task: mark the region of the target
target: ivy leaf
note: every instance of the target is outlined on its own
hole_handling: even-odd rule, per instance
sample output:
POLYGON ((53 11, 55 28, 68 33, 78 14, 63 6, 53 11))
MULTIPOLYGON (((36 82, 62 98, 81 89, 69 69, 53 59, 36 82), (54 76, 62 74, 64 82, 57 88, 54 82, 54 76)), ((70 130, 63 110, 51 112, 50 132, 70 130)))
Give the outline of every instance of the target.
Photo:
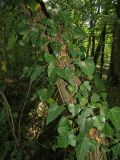
POLYGON ((72 114, 74 116, 78 115, 80 113, 81 109, 80 105, 70 104, 68 105, 68 109, 72 114))
POLYGON ((38 40, 37 45, 41 48, 39 49, 43 50, 45 45, 48 41, 49 40, 45 37, 42 37, 38 40))
POLYGON ((68 47, 70 53, 73 58, 79 57, 83 54, 80 52, 80 48, 73 44, 69 45, 69 49, 68 47))
POLYGON ((47 101, 49 97, 47 89, 43 88, 42 88, 38 90, 37 93, 41 101, 47 101))
POLYGON ((107 123, 104 127, 103 129, 103 133, 106 135, 104 136, 113 137, 114 133, 114 131, 111 126, 107 123))
POLYGON ((91 86, 90 86, 88 81, 85 81, 84 83, 80 85, 80 90, 81 96, 82 94, 84 98, 88 98, 88 91, 92 90, 91 89, 91 86))
POLYGON ((21 41, 23 44, 28 42, 29 40, 29 38, 30 30, 27 29, 22 31, 19 33, 23 36, 21 41))
POLYGON ((88 103, 88 99, 83 97, 81 97, 79 101, 80 101, 80 105, 83 106, 84 106, 88 103))
POLYGON ((77 92, 77 89, 75 84, 73 85, 69 84, 67 87, 68 91, 73 95, 77 92))
POLYGON ((69 134, 68 137, 68 141, 71 146, 75 147, 76 145, 77 140, 75 135, 73 134, 69 134))
POLYGON ((112 159, 115 160, 117 157, 118 159, 118 157, 120 154, 120 143, 117 143, 113 148, 112 146, 113 155, 112 159))
POLYGON ((5 61, 2 61, 1 64, 1 68, 3 72, 7 72, 7 66, 5 61))
POLYGON ((47 120, 47 124, 51 123, 54 119, 55 119, 62 113, 63 109, 60 105, 59 107, 57 103, 54 104, 50 105, 50 106, 48 110, 47 120))
POLYGON ((61 49, 62 45, 60 43, 56 42, 52 41, 54 42, 49 43, 49 47, 55 56, 58 57, 58 55, 61 49))
POLYGON ((55 25, 53 20, 52 19, 44 18, 41 20, 41 23, 49 27, 53 27, 55 25))
POLYGON ((73 81, 74 73, 72 69, 68 67, 64 68, 66 69, 58 68, 57 71, 57 75, 61 77, 60 78, 64 79, 72 85, 73 83, 73 81))
POLYGON ((111 121, 117 130, 118 129, 120 128, 120 107, 115 107, 113 108, 112 108, 108 114, 108 117, 111 121))
POLYGON ((90 143, 87 137, 83 137, 80 139, 80 143, 79 141, 76 147, 76 154, 77 160, 86 160, 86 158, 87 158, 90 146, 90 143))
POLYGON ((57 143, 58 147, 63 148, 67 148, 69 144, 68 142, 68 138, 65 134, 64 136, 58 136, 57 139, 57 143))
POLYGON ((11 49, 17 40, 17 36, 15 31, 13 31, 10 35, 8 39, 8 42, 7 49, 11 49))
POLYGON ((60 120, 59 122, 59 126, 69 126, 71 123, 72 122, 63 116, 60 120))
POLYGON ((92 117, 94 125, 94 127, 98 128, 98 130, 102 131, 105 125, 105 118, 99 115, 97 116, 92 117))
POLYGON ((56 36, 57 32, 57 31, 56 27, 51 27, 53 28, 48 28, 47 30, 47 34, 51 36, 56 36))
POLYGON ((93 93, 91 99, 91 100, 93 103, 100 102, 100 95, 96 93, 93 93))
POLYGON ((67 11, 63 11, 59 13, 60 19, 62 23, 66 26, 69 24, 70 20, 70 13, 67 11))
POLYGON ((69 134, 70 130, 71 132, 70 124, 70 120, 69 120, 64 117, 62 117, 59 122, 58 133, 61 135, 65 135, 69 134))
POLYGON ((58 133, 61 135, 57 137, 58 146, 62 148, 66 148, 69 144, 70 145, 75 147, 76 145, 76 137, 72 132, 72 128, 70 127, 71 123, 72 122, 64 117, 62 117, 59 123, 58 132, 58 133))
POLYGON ((95 65, 92 58, 89 58, 85 61, 78 60, 80 61, 75 61, 74 64, 78 65, 84 74, 91 80, 93 78, 93 74, 95 69, 95 65))
POLYGON ((106 92, 102 92, 104 93, 101 93, 101 96, 104 101, 105 101, 107 97, 107 93, 106 92))
POLYGON ((55 65, 51 64, 48 66, 48 77, 49 77, 53 74, 51 73, 56 74, 54 73, 55 69, 55 65))
POLYGON ((95 73, 94 76, 94 80, 96 89, 101 90, 105 90, 105 86, 103 82, 100 78, 99 75, 95 73))
POLYGON ((47 63, 48 62, 50 64, 54 64, 56 60, 55 56, 52 55, 48 53, 47 54, 46 52, 44 57, 47 63))
POLYGON ((86 121, 88 118, 92 113, 92 109, 88 108, 85 108, 81 113, 81 115, 80 113, 77 119, 77 123, 82 133, 84 133, 86 129, 86 121))
POLYGON ((37 78, 42 74, 40 73, 44 72, 44 66, 42 66, 36 65, 33 69, 32 73, 30 77, 30 83, 33 83, 36 79, 37 81, 37 78))
POLYGON ((26 66, 25 68, 24 66, 23 73, 22 77, 29 77, 31 74, 33 70, 32 66, 31 68, 30 68, 26 66))
POLYGON ((85 88, 89 91, 91 90, 91 87, 89 83, 91 83, 89 81, 85 81, 83 84, 85 88))
POLYGON ((38 34, 39 33, 38 30, 33 28, 32 31, 31 33, 30 31, 30 37, 32 44, 32 45, 34 48, 37 42, 38 34))

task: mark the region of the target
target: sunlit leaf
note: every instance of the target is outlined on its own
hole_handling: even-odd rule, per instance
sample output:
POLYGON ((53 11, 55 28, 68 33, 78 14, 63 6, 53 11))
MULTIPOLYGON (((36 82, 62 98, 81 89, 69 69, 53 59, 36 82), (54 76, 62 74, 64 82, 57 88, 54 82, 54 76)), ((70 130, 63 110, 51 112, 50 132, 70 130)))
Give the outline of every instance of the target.
POLYGON ((91 80, 93 78, 93 74, 95 69, 95 65, 92 59, 93 58, 89 58, 85 61, 82 61, 78 60, 80 61, 75 61, 74 63, 79 66, 83 73, 91 80))
POLYGON ((77 105, 73 104, 69 104, 68 107, 68 109, 72 114, 74 116, 78 115, 81 110, 81 109, 80 105, 75 104, 77 105))
POLYGON ((48 124, 58 117, 61 113, 62 113, 63 109, 61 106, 57 106, 59 105, 55 103, 55 104, 50 105, 48 111, 47 120, 47 124, 48 124))

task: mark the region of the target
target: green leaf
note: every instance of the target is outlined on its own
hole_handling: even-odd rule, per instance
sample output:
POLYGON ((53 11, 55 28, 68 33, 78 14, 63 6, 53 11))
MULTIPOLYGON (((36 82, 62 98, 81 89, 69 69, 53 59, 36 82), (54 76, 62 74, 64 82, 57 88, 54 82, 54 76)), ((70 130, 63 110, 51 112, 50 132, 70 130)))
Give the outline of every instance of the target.
POLYGON ((117 159, 120 154, 120 143, 117 143, 113 148, 112 146, 113 155, 112 160, 116 160, 116 157, 117 159))
POLYGON ((81 109, 80 105, 70 104, 68 105, 68 109, 72 114, 74 116, 78 115, 80 113, 81 109))
POLYGON ((94 125, 94 127, 98 128, 98 130, 102 131, 105 125, 105 117, 103 117, 99 115, 97 116, 92 117, 94 125))
POLYGON ((80 53, 80 48, 73 44, 69 45, 69 49, 68 47, 70 53, 73 58, 81 57, 82 55, 81 51, 80 53))
POLYGON ((89 58, 85 61, 78 60, 80 61, 75 61, 74 64, 78 65, 84 74, 91 80, 93 78, 93 74, 95 69, 95 65, 92 58, 89 58))
POLYGON ((89 83, 91 83, 89 81, 85 81, 83 84, 88 91, 92 90, 91 89, 91 87, 89 83))
POLYGON ((81 113, 81 115, 80 113, 76 121, 79 127, 81 132, 84 133, 86 129, 86 122, 88 118, 92 113, 92 110, 89 108, 85 108, 81 113))
POLYGON ((48 62, 50 64, 54 64, 56 60, 56 57, 48 53, 45 53, 44 57, 47 63, 48 62))
POLYGON ((104 101, 105 101, 107 97, 107 93, 106 92, 102 92, 104 93, 101 93, 101 96, 104 101))
POLYGON ((32 73, 30 77, 30 83, 32 83, 36 80, 37 80, 39 76, 40 76, 43 71, 44 73, 44 66, 41 66, 38 65, 34 66, 32 73))
POLYGON ((84 106, 88 103, 88 99, 83 97, 81 97, 79 101, 80 101, 80 105, 83 106, 84 106))
POLYGON ((77 88, 75 84, 73 85, 69 84, 67 87, 68 91, 73 95, 77 92, 77 88))
POLYGON ((58 136, 57 139, 57 143, 58 147, 63 148, 67 148, 69 144, 68 142, 68 138, 65 134, 64 136, 58 136))
POLYGON ((116 107, 112 108, 108 114, 108 116, 107 116, 111 121, 115 127, 116 129, 120 129, 120 107, 116 107))
POLYGON ((32 66, 31 68, 27 67, 24 67, 23 72, 22 78, 23 77, 29 77, 31 74, 33 70, 32 66))
MULTIPOLYGON (((72 37, 73 39, 84 40, 85 39, 86 33, 81 27, 75 27, 72 31, 71 35, 72 33, 72 37)), ((81 47, 80 46, 80 48, 81 48, 81 47)))
POLYGON ((42 37, 38 40, 37 45, 41 48, 39 49, 43 50, 45 45, 46 44, 48 43, 48 39, 46 37, 42 37))
POLYGON ((38 90, 37 93, 39 97, 40 100, 43 101, 47 101, 49 97, 49 95, 47 89, 43 88, 42 88, 38 90))
POLYGON ((93 103, 100 102, 100 95, 96 93, 93 93, 91 99, 92 104, 93 103))
POLYGON ((55 104, 50 105, 50 106, 48 110, 47 120, 47 124, 48 124, 58 117, 61 113, 62 113, 63 109, 61 106, 57 106, 59 105, 55 103, 55 104))
POLYGON ((66 126, 62 126, 58 127, 58 131, 60 135, 61 137, 61 135, 65 135, 69 134, 69 133, 71 130, 69 126, 65 125, 66 126))
POLYGON ((30 31, 30 37, 32 44, 32 45, 34 48, 37 42, 37 39, 39 34, 37 33, 39 33, 37 29, 33 28, 31 33, 30 31))
POLYGON ((19 33, 23 36, 21 41, 22 41, 23 44, 28 42, 29 41, 29 37, 30 31, 31 30, 27 29, 22 31, 19 33))
POLYGON ((80 143, 79 141, 76 147, 76 154, 77 160, 86 160, 87 159, 90 146, 90 143, 88 138, 87 137, 83 137, 80 139, 80 143))
POLYGON ((62 23, 63 24, 66 26, 69 24, 70 20, 70 12, 68 11, 63 11, 59 13, 60 19, 60 20, 62 23))
POLYGON ((57 31, 56 27, 52 27, 54 28, 48 28, 47 30, 47 34, 51 36, 56 36, 57 32, 57 31))
POLYGON ((44 18, 41 20, 41 23, 49 27, 54 27, 54 25, 55 25, 53 20, 52 19, 44 18))
POLYGON ((54 42, 51 42, 49 43, 49 47, 52 51, 55 56, 58 57, 58 55, 61 50, 62 45, 60 43, 56 42, 52 41, 54 42))
POLYGON ((71 121, 67 119, 67 118, 63 116, 60 120, 59 122, 59 126, 69 126, 71 123, 71 121))
POLYGON ((60 78, 64 79, 72 85, 74 84, 73 81, 74 76, 74 72, 71 68, 67 67, 64 69, 63 69, 59 67, 57 70, 57 75, 61 77, 60 78))
POLYGON ((58 140, 57 143, 58 141, 58 146, 62 148, 66 148, 68 145, 75 146, 76 146, 76 136, 71 132, 73 132, 71 126, 71 121, 67 119, 64 117, 62 117, 59 123, 58 132, 60 135, 57 139, 58 140))
POLYGON ((114 133, 114 131, 111 126, 107 123, 106 123, 104 127, 103 132, 105 135, 105 136, 112 137, 113 137, 114 133))
POLYGON ((98 74, 95 73, 94 76, 95 88, 99 90, 105 90, 105 86, 103 82, 100 78, 98 74))
POLYGON ((90 86, 88 81, 85 81, 84 83, 80 85, 80 93, 83 97, 88 99, 89 91, 91 90, 91 86, 90 86))
POLYGON ((53 73, 54 74, 55 69, 55 65, 51 64, 48 66, 48 76, 49 78, 52 74, 53 73))
POLYGON ((66 135, 70 133, 68 132, 71 132, 70 124, 70 120, 69 120, 64 117, 62 117, 59 122, 58 133, 61 135, 66 135))
POLYGON ((68 137, 68 141, 69 145, 73 146, 74 148, 76 146, 76 142, 77 142, 76 136, 73 134, 69 134, 68 137))
POLYGON ((12 32, 9 37, 8 40, 8 42, 7 49, 11 49, 17 40, 17 36, 15 31, 12 31, 12 32))

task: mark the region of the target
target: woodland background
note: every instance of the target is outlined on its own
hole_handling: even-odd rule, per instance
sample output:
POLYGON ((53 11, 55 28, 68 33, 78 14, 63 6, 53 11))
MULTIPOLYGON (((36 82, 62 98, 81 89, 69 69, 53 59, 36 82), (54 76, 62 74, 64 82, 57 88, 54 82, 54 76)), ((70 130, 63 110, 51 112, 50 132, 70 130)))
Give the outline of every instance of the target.
POLYGON ((120 158, 120 83, 120 0, 43 0, 1 0, 0 3, 0 160, 75 160, 115 160, 120 158))

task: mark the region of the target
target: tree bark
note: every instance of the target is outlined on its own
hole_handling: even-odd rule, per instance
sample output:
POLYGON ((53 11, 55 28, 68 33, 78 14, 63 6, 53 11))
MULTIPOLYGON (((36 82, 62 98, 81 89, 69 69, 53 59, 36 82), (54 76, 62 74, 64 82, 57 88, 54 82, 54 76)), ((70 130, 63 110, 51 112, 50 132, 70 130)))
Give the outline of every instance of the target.
POLYGON ((120 88, 120 22, 119 24, 120 20, 120 1, 118 0, 116 6, 116 12, 117 18, 114 25, 113 41, 112 43, 111 58, 110 65, 109 76, 109 80, 111 84, 112 85, 120 88))
POLYGON ((106 32, 106 24, 104 24, 103 31, 102 43, 101 52, 101 71, 100 75, 102 79, 103 68, 104 64, 104 57, 105 51, 104 53, 105 48, 105 44, 106 32))
POLYGON ((95 65, 97 65, 98 59, 100 55, 101 51, 102 51, 101 59, 102 57, 101 62, 102 66, 104 62, 104 53, 105 43, 106 29, 106 25, 105 23, 101 32, 100 39, 98 43, 98 45, 95 52, 94 59, 95 65))

